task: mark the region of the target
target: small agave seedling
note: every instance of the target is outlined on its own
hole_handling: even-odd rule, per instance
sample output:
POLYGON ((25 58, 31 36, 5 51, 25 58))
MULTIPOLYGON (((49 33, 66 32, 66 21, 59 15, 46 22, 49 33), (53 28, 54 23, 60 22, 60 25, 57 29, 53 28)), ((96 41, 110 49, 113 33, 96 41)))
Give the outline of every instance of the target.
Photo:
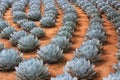
POLYGON ((27 34, 28 33, 22 30, 17 31, 19 32, 12 32, 14 33, 10 35, 11 37, 10 36, 10 41, 12 44, 12 45, 16 46, 18 44, 18 40, 22 37, 26 36, 27 34))
POLYGON ((4 44, 0 43, 0 50, 1 52, 4 48, 4 44))
POLYGON ((63 36, 56 36, 55 38, 51 39, 51 42, 49 42, 58 46, 63 50, 66 51, 70 48, 71 44, 69 41, 70 40, 63 36))
POLYGON ((60 75, 59 76, 58 74, 56 78, 51 78, 51 80, 79 80, 75 77, 72 77, 70 74, 66 73, 60 75))
POLYGON ((19 55, 19 52, 17 50, 13 49, 4 49, 6 50, 2 50, 0 53, 0 70, 4 70, 2 71, 7 70, 13 70, 15 66, 17 66, 19 63, 20 62, 22 61, 22 54, 19 55))
POLYGON ((38 37, 39 38, 41 38, 45 36, 46 35, 45 30, 44 32, 41 28, 35 27, 37 28, 33 28, 30 32, 32 32, 30 33, 38 37))
POLYGON ((71 61, 67 62, 64 68, 64 72, 70 73, 72 76, 76 76, 78 79, 83 80, 88 80, 92 78, 95 74, 96 72, 94 70, 94 65, 89 62, 91 61, 84 59, 86 58, 73 58, 71 61))
POLYGON ((117 71, 117 72, 109 74, 108 77, 103 78, 103 80, 120 80, 120 71, 117 71))
POLYGON ((18 64, 20 65, 17 67, 15 67, 16 71, 16 80, 47 80, 49 77, 48 67, 45 65, 44 64, 42 60, 34 59, 36 58, 31 58, 30 60, 26 60, 18 64))
POLYGON ((29 31, 35 27, 36 27, 36 24, 32 21, 29 21, 25 22, 20 26, 27 31, 29 31))
POLYGON ((5 28, 9 26, 9 25, 6 21, 2 20, 0 20, 0 32, 5 28))
POLYGON ((39 43, 38 38, 33 35, 29 34, 29 35, 22 37, 20 39, 18 42, 18 43, 17 47, 23 52, 29 52, 34 50, 39 47, 39 43))
POLYGON ((101 53, 98 48, 94 45, 92 45, 86 44, 88 45, 83 45, 79 48, 77 48, 74 55, 76 56, 74 57, 86 57, 84 58, 91 60, 89 61, 95 62, 101 59, 100 58, 101 53))
POLYGON ((53 45, 55 44, 49 44, 45 46, 40 48, 41 49, 37 51, 39 52, 37 52, 39 56, 39 58, 43 60, 45 62, 52 63, 59 62, 59 61, 63 56, 62 52, 63 54, 63 50, 60 49, 59 46, 53 45))
POLYGON ((4 28, 1 32, 1 38, 9 39, 11 34, 16 31, 13 27, 8 27, 4 28))

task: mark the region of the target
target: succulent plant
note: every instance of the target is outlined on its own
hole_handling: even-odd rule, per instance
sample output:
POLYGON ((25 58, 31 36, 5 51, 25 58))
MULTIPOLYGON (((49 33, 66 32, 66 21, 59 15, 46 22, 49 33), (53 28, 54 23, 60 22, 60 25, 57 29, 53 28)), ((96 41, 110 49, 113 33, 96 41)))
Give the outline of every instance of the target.
POLYGON ((41 21, 41 26, 44 27, 49 27, 47 28, 52 27, 54 26, 56 21, 55 20, 54 18, 48 17, 43 17, 42 19, 41 17, 40 23, 41 21))
POLYGON ((117 55, 117 59, 120 60, 120 50, 119 48, 117 55))
POLYGON ((74 28, 76 25, 76 23, 72 21, 64 21, 63 25, 64 23, 64 26, 71 26, 69 27, 74 28))
POLYGON ((39 20, 41 18, 40 11, 36 10, 32 11, 31 10, 28 14, 29 19, 34 20, 39 20))
POLYGON ((119 28, 120 24, 120 22, 118 22, 114 24, 116 29, 119 28))
POLYGON ((34 28, 30 31, 31 33, 32 34, 36 36, 39 38, 41 38, 45 36, 46 35, 45 31, 40 28, 34 28))
POLYGON ((102 23, 103 20, 101 20, 103 19, 97 16, 95 18, 94 16, 91 20, 90 18, 90 23, 94 23, 99 22, 97 23, 102 23))
POLYGON ((0 43, 0 50, 1 52, 4 48, 4 44, 0 43))
POLYGON ((17 66, 19 63, 20 62, 22 61, 22 54, 19 55, 19 52, 17 50, 13 49, 4 49, 6 50, 2 50, 0 53, 0 70, 4 70, 2 71, 7 70, 13 70, 15 66, 17 66))
POLYGON ((63 36, 67 38, 67 39, 71 39, 72 38, 72 34, 67 31, 61 31, 57 33, 57 36, 63 36))
POLYGON ((27 31, 29 31, 35 27, 36 27, 36 24, 32 21, 28 21, 23 23, 22 22, 21 27, 27 31))
POLYGON ((74 28, 73 28, 69 26, 62 26, 59 31, 66 31, 72 33, 74 32, 74 28))
POLYGON ((94 70, 94 65, 89 62, 91 61, 84 59, 86 58, 73 58, 71 61, 67 62, 64 68, 64 72, 70 73, 72 76, 76 76, 78 79, 82 80, 85 79, 83 80, 88 80, 92 78, 95 74, 96 72, 94 70))
POLYGON ((41 49, 37 51, 39 52, 37 52, 39 56, 39 58, 43 60, 45 62, 52 63, 59 62, 59 61, 63 56, 62 52, 63 54, 63 50, 60 49, 59 46, 53 44, 49 44, 45 46, 40 48, 41 49))
POLYGON ((51 11, 48 11, 44 13, 44 17, 50 17, 55 18, 56 17, 55 13, 50 10, 51 11))
POLYGON ((58 46, 63 50, 66 51, 70 48, 71 44, 69 41, 70 40, 63 36, 57 36, 54 38, 52 38, 50 43, 54 44, 58 46))
POLYGON ((81 44, 83 45, 87 45, 87 44, 91 45, 95 45, 96 47, 101 49, 102 43, 100 43, 100 40, 96 39, 89 39, 85 41, 81 44))
POLYGON ((15 67, 16 71, 16 80, 47 80, 49 77, 48 67, 45 65, 44 64, 42 60, 34 59, 36 58, 31 58, 30 60, 26 60, 18 64, 20 65, 17 67, 15 67))
POLYGON ((101 53, 99 49, 94 45, 86 44, 87 45, 83 45, 79 48, 77 48, 74 55, 76 56, 74 57, 86 57, 84 58, 91 60, 89 61, 95 62, 99 60, 100 60, 100 54, 101 56, 100 52, 101 53))
POLYGON ((114 65, 113 68, 118 71, 120 70, 120 61, 118 61, 118 64, 114 65))
POLYGON ((58 74, 56 78, 51 78, 51 80, 79 80, 75 77, 73 77, 69 74, 65 73, 60 75, 59 76, 58 74))
POLYGON ((38 38, 33 35, 30 34, 26 36, 20 38, 18 42, 18 47, 21 51, 25 52, 29 52, 34 50, 39 47, 39 43, 38 38))
POLYGON ((5 28, 9 26, 9 25, 6 21, 2 20, 0 20, 0 32, 5 28))
POLYGON ((74 13, 68 13, 66 14, 65 14, 63 22, 64 21, 72 21, 76 22, 77 20, 77 15, 74 13))
POLYGON ((103 26, 103 25, 97 22, 95 23, 90 24, 90 28, 89 26, 88 31, 93 30, 100 30, 104 31, 103 26))
POLYGON ((8 27, 4 28, 1 32, 1 38, 9 39, 11 34, 16 31, 13 27, 8 27))
POLYGON ((108 77, 103 78, 103 80, 120 80, 120 71, 117 71, 117 72, 109 74, 108 77))
POLYGON ((13 15, 14 22, 16 22, 23 19, 28 19, 28 17, 24 12, 20 11, 15 11, 14 10, 13 15))
POLYGON ((6 9, 6 7, 5 6, 1 4, 0 7, 0 11, 3 15, 5 13, 6 9))
POLYGON ((23 23, 28 22, 28 20, 29 19, 24 19, 17 21, 17 23, 20 27, 23 23))
POLYGON ((12 44, 12 45, 16 46, 18 44, 18 40, 22 37, 26 36, 27 34, 25 31, 21 30, 17 31, 19 32, 12 32, 14 33, 10 35, 11 37, 10 36, 10 40, 12 44))
POLYGON ((0 11, 0 20, 3 20, 3 15, 0 11))
POLYGON ((88 31, 88 33, 86 35, 86 39, 90 39, 94 38, 100 40, 102 42, 104 42, 106 39, 106 33, 104 31, 100 30, 92 30, 88 31))
POLYGON ((120 21, 120 16, 113 18, 112 21, 114 23, 116 23, 120 21))

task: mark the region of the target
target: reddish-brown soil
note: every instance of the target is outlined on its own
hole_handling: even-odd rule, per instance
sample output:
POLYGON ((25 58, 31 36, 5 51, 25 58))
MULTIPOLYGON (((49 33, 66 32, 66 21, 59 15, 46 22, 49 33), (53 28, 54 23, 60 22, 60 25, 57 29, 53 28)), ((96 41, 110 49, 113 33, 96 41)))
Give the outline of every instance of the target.
MULTIPOLYGON (((117 35, 114 29, 114 27, 111 22, 107 20, 105 16, 103 16, 104 22, 104 28, 106 32, 108 37, 107 36, 107 41, 104 43, 103 48, 104 50, 101 56, 102 61, 95 63, 95 69, 97 73, 98 74, 94 77, 92 78, 95 80, 102 80, 102 78, 106 76, 111 72, 113 72, 112 65, 116 63, 117 62, 116 58, 117 46, 116 48, 117 40, 117 35)), ((59 74, 61 74, 63 73, 63 69, 67 61, 70 61, 73 57, 73 53, 75 50, 75 48, 78 48, 80 46, 84 39, 84 37, 89 25, 89 18, 88 20, 87 16, 83 10, 73 5, 77 11, 78 15, 78 24, 77 24, 75 32, 71 41, 72 43, 72 45, 69 51, 64 53, 64 57, 62 61, 60 63, 54 64, 48 64, 49 70, 50 73, 52 77, 54 77, 59 74)), ((40 43, 41 43, 40 47, 45 45, 48 44, 51 38, 54 37, 57 32, 62 25, 62 23, 63 15, 62 10, 59 9, 57 5, 59 16, 58 14, 57 21, 55 27, 51 28, 42 28, 45 30, 46 34, 46 36, 44 38, 40 39, 40 43)), ((10 71, 12 72, 0 72, 0 80, 15 80, 15 75, 16 77, 15 71, 10 71)), ((16 25, 18 24, 13 23, 11 12, 11 9, 8 9, 4 17, 10 24, 10 25, 14 27, 18 30, 22 28, 20 28, 16 25)), ((9 40, 1 39, 0 38, 0 42, 4 43, 5 47, 8 48, 13 48, 17 49, 17 48, 12 46, 9 40)), ((33 52, 25 54, 23 54, 24 58, 28 58, 28 59, 32 57, 36 57, 37 55, 36 51, 33 52)), ((40 23, 38 22, 35 23, 39 26, 40 23)), ((42 16, 44 12, 44 10, 43 9, 42 12, 42 16)), ((28 11, 27 9, 26 13, 28 11)))

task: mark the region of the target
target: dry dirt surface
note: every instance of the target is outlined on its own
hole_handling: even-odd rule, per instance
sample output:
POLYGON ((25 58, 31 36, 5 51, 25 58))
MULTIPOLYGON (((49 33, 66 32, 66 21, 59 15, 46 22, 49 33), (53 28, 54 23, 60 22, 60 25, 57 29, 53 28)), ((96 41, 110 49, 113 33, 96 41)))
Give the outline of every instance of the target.
MULTIPOLYGON (((110 72, 114 72, 113 67, 112 69, 113 64, 115 64, 117 62, 116 57, 117 48, 116 45, 118 40, 117 39, 117 34, 112 23, 106 19, 106 18, 103 14, 104 24, 104 28, 106 32, 108 37, 107 36, 107 41, 104 43, 103 48, 104 50, 101 56, 102 60, 102 61, 95 63, 95 70, 97 73, 97 75, 92 79, 97 80, 102 80, 102 78, 108 76, 108 75, 110 72)), ((49 73, 50 71, 52 77, 54 77, 59 74, 62 74, 63 72, 63 67, 65 66, 66 62, 72 59, 73 57, 73 53, 75 50, 75 48, 78 48, 80 46, 84 39, 85 34, 89 26, 89 20, 87 16, 83 10, 79 8, 74 5, 72 6, 77 10, 78 18, 78 24, 77 24, 75 32, 72 39, 72 45, 69 51, 65 53, 64 52, 64 57, 62 61, 60 63, 54 64, 48 64, 49 69, 49 73)), ((40 43, 41 43, 40 47, 41 47, 49 43, 50 39, 55 36, 58 30, 62 25, 63 14, 61 9, 57 6, 58 11, 59 15, 58 14, 57 21, 55 27, 51 28, 42 28, 45 30, 46 34, 46 36, 44 38, 40 39, 40 43)), ((14 72, 16 71, 12 71, 10 72, 0 72, 0 80, 15 80, 16 73, 14 72)), ((10 25, 14 27, 18 30, 21 29, 16 25, 18 24, 13 23, 11 12, 11 9, 8 9, 4 17, 10 24, 10 25)), ((17 48, 12 46, 9 40, 1 39, 0 38, 0 42, 4 43, 5 47, 8 48, 13 48, 17 49, 17 48)), ((28 59, 32 57, 36 57, 37 56, 36 51, 35 52, 27 53, 28 54, 23 54, 24 58, 28 58, 28 59)), ((42 14, 44 14, 44 9, 42 5, 42 14)), ((37 22, 35 23, 38 25, 41 23, 37 22)), ((28 10, 29 9, 26 9, 26 13, 28 10)))

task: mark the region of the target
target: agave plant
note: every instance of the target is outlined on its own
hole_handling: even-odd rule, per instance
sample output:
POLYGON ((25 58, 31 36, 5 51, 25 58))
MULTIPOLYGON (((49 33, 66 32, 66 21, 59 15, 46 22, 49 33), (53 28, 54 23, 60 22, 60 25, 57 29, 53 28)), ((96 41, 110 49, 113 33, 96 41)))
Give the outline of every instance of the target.
POLYGON ((28 14, 29 19, 34 20, 35 20, 35 21, 40 19, 41 18, 40 11, 36 10, 32 11, 31 10, 28 14))
POLYGON ((29 21, 25 22, 20 26, 27 31, 29 31, 35 27, 36 27, 36 24, 32 21, 29 21))
POLYGON ((118 71, 120 70, 120 61, 118 61, 118 64, 114 65, 113 68, 118 71))
POLYGON ((19 55, 19 52, 17 50, 13 49, 4 49, 6 50, 2 50, 0 53, 0 70, 4 70, 2 71, 7 70, 13 70, 15 66, 17 66, 19 63, 20 62, 22 61, 22 54, 19 55))
POLYGON ((97 16, 95 18, 94 16, 91 20, 90 18, 90 23, 94 23, 99 22, 97 23, 102 23, 103 20, 101 20, 103 19, 97 16))
POLYGON ((11 34, 16 31, 13 27, 8 27, 4 28, 1 32, 1 38, 9 39, 11 34))
POLYGON ((67 39, 71 39, 72 38, 72 34, 70 32, 66 31, 61 31, 57 33, 57 36, 63 36, 67 38, 67 39))
POLYGON ((9 25, 6 21, 2 20, 0 20, 0 32, 5 28, 9 26, 9 25))
POLYGON ((71 28, 75 28, 76 24, 75 22, 71 21, 65 21, 63 22, 64 26, 70 26, 71 28))
POLYGON ((0 20, 3 20, 3 15, 0 11, 0 20))
POLYGON ((39 38, 41 38, 45 36, 46 35, 45 31, 40 28, 34 28, 30 31, 31 33, 32 34, 36 36, 39 38))
POLYGON ((0 50, 1 52, 4 48, 4 44, 0 43, 0 50))
POLYGON ((70 48, 71 44, 69 41, 70 40, 63 36, 57 36, 54 38, 52 38, 50 43, 54 44, 58 46, 63 50, 66 51, 70 48))
POLYGON ((83 45, 87 45, 87 44, 89 45, 93 45, 97 47, 98 49, 99 47, 99 50, 103 51, 100 49, 102 49, 101 45, 102 47, 102 42, 101 44, 100 40, 96 39, 89 39, 85 41, 81 44, 83 45))
POLYGON ((114 23, 116 23, 120 21, 120 16, 113 18, 112 21, 114 23))
POLYGON ((86 44, 88 45, 83 45, 79 48, 77 48, 74 55, 77 57, 86 57, 84 58, 91 60, 89 61, 95 62, 99 60, 100 60, 100 54, 101 56, 100 52, 101 53, 98 48, 94 45, 86 44))
POLYGON ((45 62, 52 63, 59 62, 59 61, 63 56, 62 52, 63 54, 63 50, 60 49, 59 46, 53 44, 49 44, 45 46, 40 48, 41 49, 37 51, 39 52, 37 52, 39 56, 39 58, 43 60, 45 62))
POLYGON ((30 34, 26 36, 20 38, 18 42, 18 45, 17 45, 20 50, 24 52, 29 52, 34 50, 39 47, 39 43, 38 38, 33 35, 30 34))
POLYGON ((74 13, 68 13, 66 14, 65 14, 63 22, 64 21, 72 21, 76 22, 77 20, 77 15, 74 13))
POLYGON ((97 23, 91 23, 89 29, 88 27, 88 31, 93 30, 100 30, 104 31, 103 26, 101 23, 95 22, 97 23))
POLYGON ((106 39, 106 33, 104 31, 100 30, 92 30, 88 31, 88 33, 86 35, 86 39, 90 39, 94 38, 100 40, 102 42, 104 42, 106 39))
POLYGON ((18 64, 20 65, 17 67, 15 67, 16 71, 16 80, 47 80, 49 77, 48 67, 45 65, 44 65, 42 60, 38 60, 38 59, 31 58, 30 60, 26 60, 18 64))
POLYGON ((120 60, 120 50, 118 50, 117 57, 118 60, 120 60))
POLYGON ((17 23, 20 27, 23 23, 28 22, 28 20, 29 19, 24 19, 17 21, 17 23))
POLYGON ((13 15, 14 22, 16 22, 23 19, 28 19, 28 17, 24 12, 20 11, 15 11, 14 10, 13 15))
POLYGON ((120 22, 118 22, 114 24, 116 29, 118 29, 120 25, 120 22))
POLYGON ((94 70, 94 65, 89 62, 91 61, 84 59, 86 58, 73 58, 71 61, 67 62, 64 68, 64 72, 68 72, 69 73, 73 76, 76 76, 78 79, 83 80, 88 80, 92 78, 95 74, 96 72, 94 70))
POLYGON ((66 31, 72 33, 74 32, 74 28, 73 28, 69 26, 62 26, 59 31, 66 31))
POLYGON ((5 13, 6 9, 7 8, 3 5, 0 5, 0 11, 3 15, 5 13))
POLYGON ((102 79, 104 80, 120 80, 120 71, 115 72, 117 73, 112 73, 108 75, 109 76, 102 79))
POLYGON ((18 40, 22 37, 26 36, 27 34, 25 31, 21 30, 17 31, 19 32, 12 32, 14 33, 10 35, 11 37, 10 36, 10 40, 12 44, 12 45, 16 46, 18 44, 18 40))
POLYGON ((54 26, 56 21, 55 20, 54 18, 48 17, 44 17, 39 21, 41 22, 41 26, 44 27, 49 27, 47 28, 52 27, 54 26))
POLYGON ((55 78, 51 78, 51 80, 79 80, 75 77, 73 77, 69 74, 65 73, 60 75, 59 75, 55 78))

